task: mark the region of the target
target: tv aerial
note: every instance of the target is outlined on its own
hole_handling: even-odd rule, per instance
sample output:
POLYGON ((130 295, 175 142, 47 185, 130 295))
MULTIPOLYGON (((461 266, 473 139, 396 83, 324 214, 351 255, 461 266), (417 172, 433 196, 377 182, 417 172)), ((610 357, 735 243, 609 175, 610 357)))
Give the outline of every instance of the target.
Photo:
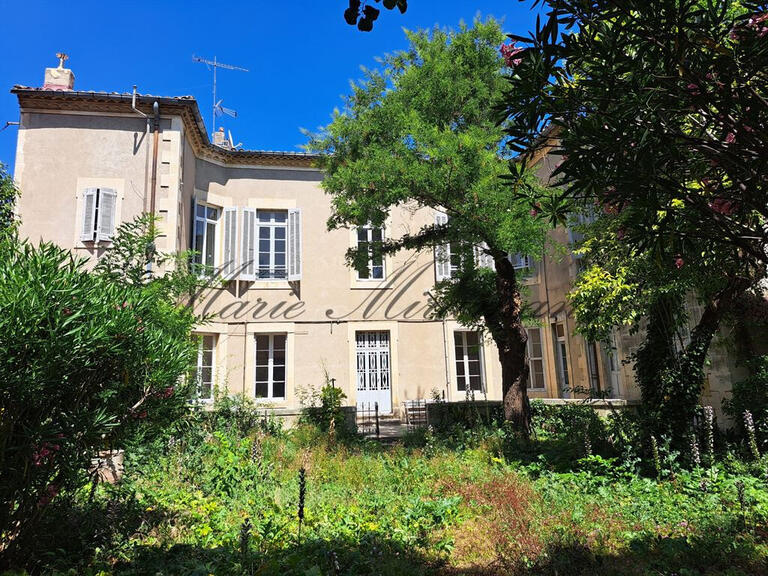
POLYGON ((226 115, 234 118, 238 117, 236 111, 221 106, 222 100, 217 100, 216 92, 217 88, 217 70, 218 68, 248 72, 249 70, 242 67, 226 64, 218 61, 216 56, 211 60, 199 57, 193 55, 193 61, 205 64, 209 70, 213 70, 213 94, 212 125, 212 134, 216 132, 216 117, 226 115))

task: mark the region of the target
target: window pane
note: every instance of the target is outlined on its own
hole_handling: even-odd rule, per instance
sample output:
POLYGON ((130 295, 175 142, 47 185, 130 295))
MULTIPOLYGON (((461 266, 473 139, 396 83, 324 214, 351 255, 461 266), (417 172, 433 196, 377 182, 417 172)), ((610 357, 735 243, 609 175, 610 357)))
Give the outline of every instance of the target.
POLYGON ((275 382, 273 385, 273 398, 285 398, 285 382, 275 382))
POLYGON ((383 232, 381 228, 375 228, 371 229, 371 237, 373 242, 381 242, 383 239, 383 232))
POLYGON ((276 253, 285 253, 286 245, 286 244, 285 240, 275 240, 274 245, 274 249, 276 253))
POLYGON ((383 271, 383 266, 373 266, 372 273, 372 278, 377 279, 383 279, 384 276, 383 271))
POLYGON ((369 230, 365 228, 358 228, 357 231, 357 235, 358 243, 363 243, 368 241, 368 234, 369 230))
POLYGON ((206 238, 205 261, 206 266, 214 266, 215 248, 215 241, 216 225, 212 223, 208 223, 206 226, 206 238))
POLYGON ((213 220, 214 220, 218 219, 218 209, 210 207, 207 207, 207 218, 213 220))
POLYGON ((476 348, 479 343, 479 336, 477 332, 466 332, 465 334, 468 345, 472 345, 476 348))
POLYGON ((275 211, 277 212, 273 212, 273 218, 275 222, 279 223, 283 223, 287 222, 287 211, 275 211))
POLYGON ((470 376, 470 386, 471 390, 477 391, 481 391, 482 389, 482 384, 481 379, 479 375, 476 376, 472 375, 474 376, 470 376))
POLYGON ((472 376, 479 376, 480 374, 480 365, 479 361, 471 360, 468 362, 469 374, 472 376))
POLYGON ((274 349, 273 361, 275 365, 285 365, 285 349, 274 349))
POLYGON ((269 361, 269 350, 265 348, 263 349, 257 349, 256 354, 256 366, 267 366, 269 361))
POLYGON ((273 382, 285 381, 285 366, 273 366, 273 382))
POLYGON ((196 207, 196 216, 203 218, 205 218, 206 212, 206 207, 203 205, 197 204, 196 207))
POLYGON ((269 335, 256 335, 256 342, 257 350, 263 349, 267 350, 269 347, 269 335))
POLYGON ((256 366, 256 382, 268 382, 268 366, 256 366))
POLYGON ((276 227, 275 230, 275 238, 278 239, 285 239, 286 235, 286 228, 284 227, 276 227))
POLYGON ((266 398, 268 395, 268 384, 265 382, 257 382, 255 385, 255 397, 260 398, 266 398))

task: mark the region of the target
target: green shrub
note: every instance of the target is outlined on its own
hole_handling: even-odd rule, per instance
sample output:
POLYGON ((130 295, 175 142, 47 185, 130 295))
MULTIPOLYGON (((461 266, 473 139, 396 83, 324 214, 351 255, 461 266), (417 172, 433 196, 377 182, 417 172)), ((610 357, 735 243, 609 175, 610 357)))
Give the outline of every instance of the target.
POLYGON ((768 355, 755 358, 748 362, 751 373, 749 377, 733 384, 731 397, 723 400, 723 410, 733 421, 735 429, 742 439, 746 438, 746 431, 744 425, 744 411, 749 410, 753 417, 758 444, 763 454, 768 448, 768 355))
MULTIPOLYGON (((122 446, 131 437, 148 437, 187 412, 187 393, 179 383, 193 356, 190 332, 197 319, 189 308, 179 305, 181 271, 174 276, 135 282, 132 273, 147 263, 124 261, 124 266, 88 272, 85 261, 58 247, 44 243, 37 247, 10 237, 0 241, 0 364, 3 370, 3 385, 0 394, 0 547, 6 558, 25 555, 24 544, 46 507, 62 492, 75 490, 87 481, 85 471, 99 449, 122 446)), ((121 227, 113 243, 114 250, 143 251, 148 240, 149 219, 121 227)))

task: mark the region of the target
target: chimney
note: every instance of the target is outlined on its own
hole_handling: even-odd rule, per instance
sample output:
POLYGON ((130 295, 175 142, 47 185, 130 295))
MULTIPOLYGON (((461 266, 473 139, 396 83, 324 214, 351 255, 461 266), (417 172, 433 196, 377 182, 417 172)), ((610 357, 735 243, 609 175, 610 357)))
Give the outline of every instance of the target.
POLYGON ((226 137, 223 127, 220 127, 213 135, 213 144, 219 147, 230 149, 230 144, 226 137))
POLYGON ((57 53, 56 55, 59 60, 59 64, 57 68, 46 68, 45 73, 43 89, 61 91, 73 90, 75 77, 73 73, 70 69, 64 68, 64 62, 68 59, 68 55, 64 53, 57 53))

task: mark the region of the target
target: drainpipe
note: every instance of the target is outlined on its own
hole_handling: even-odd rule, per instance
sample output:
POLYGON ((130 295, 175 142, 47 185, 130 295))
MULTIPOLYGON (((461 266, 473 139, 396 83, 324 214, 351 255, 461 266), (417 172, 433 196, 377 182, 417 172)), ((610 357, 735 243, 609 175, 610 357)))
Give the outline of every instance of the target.
MULTIPOLYGON (((153 154, 151 180, 150 215, 155 216, 157 176, 157 170, 158 152, 160 119, 159 104, 156 100, 153 104, 154 123, 153 128, 153 154)), ((154 229, 154 222, 151 227, 154 229)))
POLYGON ((150 117, 146 114, 138 109, 136 105, 137 97, 137 86, 133 84, 132 105, 132 110, 137 114, 146 120, 146 124, 144 140, 144 146, 146 150, 145 171, 144 194, 144 210, 147 210, 147 202, 149 194, 149 146, 150 124, 150 117))
MULTIPOLYGON (((153 123, 153 151, 150 192, 150 214, 152 219, 150 223, 150 237, 154 239, 155 232, 156 199, 157 177, 157 170, 159 139, 160 119, 159 104, 156 100, 153 104, 154 125, 153 123)), ((151 278, 152 272, 152 267, 154 255, 156 251, 156 247, 153 240, 146 246, 147 272, 151 278)))

